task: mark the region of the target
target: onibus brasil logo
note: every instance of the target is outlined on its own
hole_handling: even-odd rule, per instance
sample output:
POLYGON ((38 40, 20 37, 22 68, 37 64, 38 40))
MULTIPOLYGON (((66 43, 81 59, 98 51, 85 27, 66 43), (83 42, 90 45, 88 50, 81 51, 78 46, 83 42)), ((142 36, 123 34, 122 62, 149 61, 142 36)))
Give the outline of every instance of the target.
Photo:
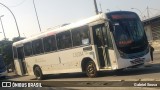
POLYGON ((2 87, 42 87, 41 83, 36 83, 22 82, 2 82, 2 87))

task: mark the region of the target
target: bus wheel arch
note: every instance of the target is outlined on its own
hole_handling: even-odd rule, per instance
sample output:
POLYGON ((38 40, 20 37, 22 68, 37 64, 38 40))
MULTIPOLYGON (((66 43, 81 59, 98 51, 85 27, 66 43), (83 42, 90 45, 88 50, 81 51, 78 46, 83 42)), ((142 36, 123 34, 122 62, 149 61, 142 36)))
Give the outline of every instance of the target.
POLYGON ((88 57, 86 58, 84 58, 81 63, 82 72, 84 72, 88 75, 87 76, 92 78, 97 76, 97 70, 95 62, 90 58, 88 57))
POLYGON ((37 80, 41 80, 45 77, 44 76, 41 69, 39 65, 34 65, 33 68, 34 75, 35 75, 37 80))

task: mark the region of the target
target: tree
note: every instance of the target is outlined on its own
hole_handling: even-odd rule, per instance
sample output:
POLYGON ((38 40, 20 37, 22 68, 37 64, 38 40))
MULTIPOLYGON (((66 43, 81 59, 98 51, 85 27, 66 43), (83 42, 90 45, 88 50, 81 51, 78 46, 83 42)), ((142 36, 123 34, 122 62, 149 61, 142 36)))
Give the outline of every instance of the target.
POLYGON ((13 63, 13 58, 12 54, 13 56, 12 51, 12 41, 7 40, 4 40, 0 41, 0 55, 1 53, 4 59, 5 65, 8 66, 8 65, 13 63))
POLYGON ((8 39, 0 41, 0 55, 1 53, 4 59, 5 64, 7 67, 10 66, 10 68, 14 69, 14 63, 13 59, 12 46, 13 42, 14 42, 24 39, 24 37, 15 37, 15 39, 14 37, 12 41, 9 41, 8 39))
POLYGON ((25 39, 25 37, 15 37, 11 40, 14 42, 25 39))

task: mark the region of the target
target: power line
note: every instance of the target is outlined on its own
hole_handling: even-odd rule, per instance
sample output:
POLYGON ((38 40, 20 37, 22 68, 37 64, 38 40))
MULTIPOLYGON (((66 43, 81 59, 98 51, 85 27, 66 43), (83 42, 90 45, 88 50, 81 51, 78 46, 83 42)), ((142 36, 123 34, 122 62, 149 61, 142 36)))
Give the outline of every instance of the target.
POLYGON ((150 10, 149 13, 152 15, 150 16, 154 16, 154 15, 150 10))
POLYGON ((24 0, 19 3, 15 5, 11 6, 8 7, 17 7, 23 4, 26 0, 24 0))
POLYGON ((142 12, 143 15, 145 13, 147 9, 146 9, 143 11, 142 12))
MULTIPOLYGON (((147 11, 148 16, 150 13, 152 17, 157 15, 160 11, 159 9, 149 8, 148 5, 146 9, 147 11), (153 15, 153 13, 150 9, 158 11, 158 13, 154 13, 153 15)), ((149 19, 149 16, 148 17, 149 19)))
POLYGON ((160 11, 159 9, 150 8, 148 9, 152 9, 155 10, 160 11))
POLYGON ((17 21, 15 16, 11 10, 12 9, 10 9, 5 5, 2 3, 0 3, 0 5, 4 6, 7 10, 8 9, 11 14, 12 14, 15 21, 15 22, 17 29, 19 37, 20 37, 20 34, 18 26, 17 21))

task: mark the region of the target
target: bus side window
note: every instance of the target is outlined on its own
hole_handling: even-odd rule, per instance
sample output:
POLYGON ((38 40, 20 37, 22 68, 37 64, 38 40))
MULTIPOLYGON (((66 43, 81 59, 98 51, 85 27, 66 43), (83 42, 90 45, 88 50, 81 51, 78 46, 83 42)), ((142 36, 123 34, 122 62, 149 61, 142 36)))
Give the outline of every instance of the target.
POLYGON ((106 26, 108 39, 108 47, 109 49, 113 49, 113 46, 111 36, 111 32, 114 31, 110 29, 112 29, 111 24, 112 23, 108 23, 106 26))
POLYGON ((82 41, 81 41, 83 45, 88 45, 89 44, 89 40, 88 33, 84 32, 82 32, 82 41))
POLYGON ((107 30, 108 42, 108 47, 109 49, 113 49, 113 46, 111 36, 109 27, 108 25, 107 30))
POLYGON ((102 29, 98 28, 94 31, 96 31, 96 38, 94 42, 96 42, 95 45, 96 43, 99 48, 102 44, 103 46, 102 34, 101 36, 102 32, 101 34, 101 30, 102 29))
POLYGON ((13 47, 13 55, 14 59, 15 59, 19 58, 17 56, 17 51, 16 47, 13 47))
POLYGON ((24 54, 23 47, 18 47, 17 50, 18 55, 18 59, 23 60, 24 58, 24 54))
POLYGON ((54 34, 53 36, 46 37, 43 39, 44 47, 44 51, 46 52, 55 51, 56 49, 56 42, 54 34))
POLYGON ((94 35, 96 36, 94 40, 94 42, 99 48, 102 44, 103 46, 106 45, 109 49, 113 49, 111 37, 108 25, 106 28, 105 24, 100 24, 100 25, 93 27, 94 31, 94 35))
POLYGON ((57 43, 58 49, 63 49, 72 47, 71 36, 71 35, 70 31, 64 31, 66 32, 62 32, 56 35, 57 41, 57 43))
POLYGON ((39 40, 36 40, 32 42, 33 52, 34 56, 36 54, 44 53, 43 52, 42 39, 37 39, 39 40))
POLYGON ((90 43, 89 36, 89 27, 87 26, 81 26, 83 27, 76 28, 71 31, 72 33, 73 46, 75 46, 86 45, 90 43))
POLYGON ((24 44, 24 48, 25 56, 31 56, 32 54, 32 47, 31 42, 27 42, 29 43, 24 44))
POLYGON ((81 40, 81 35, 79 31, 79 29, 75 29, 71 31, 72 33, 73 46, 77 46, 82 45, 81 40))

